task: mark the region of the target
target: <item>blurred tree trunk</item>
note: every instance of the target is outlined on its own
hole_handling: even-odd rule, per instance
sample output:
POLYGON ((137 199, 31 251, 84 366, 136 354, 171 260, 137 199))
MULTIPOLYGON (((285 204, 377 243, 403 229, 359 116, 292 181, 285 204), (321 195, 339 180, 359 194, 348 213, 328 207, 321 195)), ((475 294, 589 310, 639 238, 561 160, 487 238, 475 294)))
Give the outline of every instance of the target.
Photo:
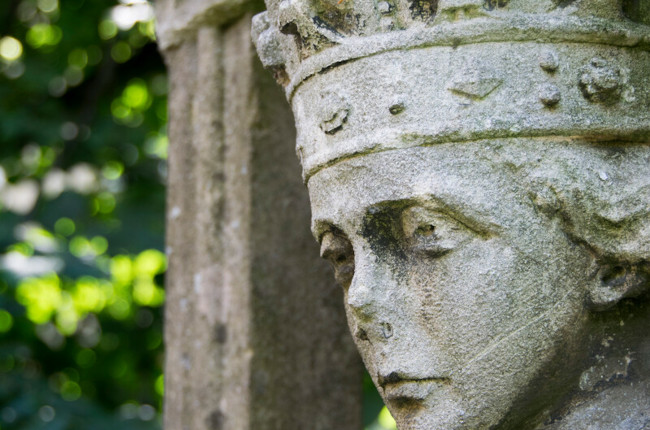
POLYGON ((318 248, 309 231, 309 205, 294 152, 295 134, 292 115, 281 91, 255 57, 250 35, 251 4, 208 0, 160 0, 157 5, 159 43, 168 67, 170 84, 169 113, 169 173, 167 219, 167 251, 170 265, 167 273, 165 399, 164 425, 166 430, 324 429, 355 430, 361 429, 361 365, 346 326, 340 289, 335 286, 329 269, 318 257, 318 248))

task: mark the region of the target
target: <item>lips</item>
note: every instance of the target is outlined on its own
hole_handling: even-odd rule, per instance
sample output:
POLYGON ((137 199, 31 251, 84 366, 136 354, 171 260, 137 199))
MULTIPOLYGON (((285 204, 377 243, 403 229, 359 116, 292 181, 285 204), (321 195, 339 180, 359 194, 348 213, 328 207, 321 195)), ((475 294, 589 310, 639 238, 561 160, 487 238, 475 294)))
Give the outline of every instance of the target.
POLYGON ((389 401, 394 400, 398 400, 402 401, 407 400, 417 401, 425 399, 438 390, 449 383, 449 378, 443 377, 429 377, 421 378, 404 375, 397 372, 393 372, 385 376, 383 375, 378 375, 378 382, 383 391, 385 399, 389 401))

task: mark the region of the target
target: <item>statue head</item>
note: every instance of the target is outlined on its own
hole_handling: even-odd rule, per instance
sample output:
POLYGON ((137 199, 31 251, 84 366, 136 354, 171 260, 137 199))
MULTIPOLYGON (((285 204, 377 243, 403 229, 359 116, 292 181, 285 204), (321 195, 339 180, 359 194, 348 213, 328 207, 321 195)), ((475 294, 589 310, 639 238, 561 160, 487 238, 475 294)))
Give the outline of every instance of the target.
POLYGON ((637 360, 649 348, 643 327, 650 319, 646 298, 650 285, 650 86, 646 78, 650 65, 650 29, 642 24, 648 11, 618 0, 535 1, 443 0, 426 2, 314 3, 284 0, 256 19, 255 35, 261 57, 284 86, 296 117, 299 154, 312 205, 312 229, 344 290, 349 326, 367 369, 401 429, 445 429, 532 428, 568 414, 611 384, 644 380, 650 370, 637 360))
MULTIPOLYGON (((407 429, 491 428, 499 423, 505 428, 522 428, 522 420, 533 420, 581 386, 588 393, 599 380, 587 372, 600 349, 610 354, 599 342, 618 336, 602 322, 632 325, 616 306, 645 293, 648 287, 650 242, 647 231, 650 190, 650 146, 584 142, 568 139, 495 139, 461 144, 447 144, 383 152, 346 160, 318 172, 308 181, 313 213, 313 230, 321 245, 321 254, 333 264, 338 282, 343 286, 349 326, 369 372, 394 416, 407 429)), ((615 360, 638 359, 630 349, 616 355, 615 360)))

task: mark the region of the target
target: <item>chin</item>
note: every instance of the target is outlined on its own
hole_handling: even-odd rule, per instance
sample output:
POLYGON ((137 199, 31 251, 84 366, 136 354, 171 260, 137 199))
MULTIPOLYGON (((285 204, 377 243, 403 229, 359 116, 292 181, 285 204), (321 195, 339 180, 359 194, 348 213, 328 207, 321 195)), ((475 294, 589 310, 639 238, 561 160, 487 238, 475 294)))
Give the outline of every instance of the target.
POLYGON ((479 430, 495 428, 498 423, 486 422, 483 417, 474 416, 462 408, 455 408, 454 405, 446 405, 442 407, 414 409, 409 411, 403 410, 400 411, 396 421, 400 430, 479 430))
MULTIPOLYGON (((398 430, 473 430, 506 429, 502 424, 509 412, 489 402, 495 398, 487 393, 485 402, 471 401, 460 397, 454 387, 448 384, 423 399, 405 397, 401 398, 385 398, 387 406, 397 423, 398 430)), ((518 430, 523 427, 513 427, 518 430)))

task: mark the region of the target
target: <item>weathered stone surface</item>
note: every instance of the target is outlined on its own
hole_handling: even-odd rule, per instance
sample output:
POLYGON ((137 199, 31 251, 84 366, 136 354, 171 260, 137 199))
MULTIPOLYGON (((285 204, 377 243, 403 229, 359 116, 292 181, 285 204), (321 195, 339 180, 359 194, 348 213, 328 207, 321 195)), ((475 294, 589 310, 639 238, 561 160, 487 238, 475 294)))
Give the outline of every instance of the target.
POLYGON ((229 9, 214 22, 211 17, 187 20, 187 10, 197 14, 209 7, 216 14, 221 3, 189 2, 159 3, 168 25, 159 26, 170 77, 169 124, 169 168, 167 230, 168 269, 165 336, 166 347, 164 427, 169 430, 328 429, 360 429, 361 364, 345 323, 341 291, 328 276, 327 264, 319 259, 309 229, 309 205, 293 150, 295 138, 294 120, 280 90, 255 58, 250 37, 250 13, 224 23, 229 9), (178 22, 172 13, 179 8, 178 22))
MULTIPOLYGON (((533 428, 539 423, 563 417, 556 407, 584 408, 566 429, 629 428, 604 425, 588 419, 584 396, 605 396, 597 406, 638 415, 650 407, 646 381, 649 340, 642 325, 648 323, 648 301, 628 302, 628 297, 647 296, 650 242, 647 231, 650 178, 650 146, 626 143, 599 145, 574 139, 528 138, 456 143, 381 152, 342 161, 315 174, 309 181, 315 235, 322 240, 322 253, 332 262, 345 289, 349 323, 366 365, 402 429, 442 429, 533 428), (621 405, 622 395, 604 394, 623 390, 636 400, 621 405)), ((600 411, 601 420, 613 416, 600 411)))
POLYGON ((286 0, 266 2, 270 10, 254 20, 254 36, 263 61, 280 79, 297 121, 297 148, 312 203, 312 232, 321 244, 321 255, 332 263, 337 281, 343 286, 348 323, 364 362, 400 429, 430 430, 435 429, 650 429, 650 339, 645 328, 650 322, 650 37, 647 8, 632 0, 563 1, 501 0, 442 0, 435 2, 340 2, 286 0))
POLYGON ((259 9, 260 4, 249 0, 156 0, 156 16, 158 44, 162 51, 181 44, 185 41, 194 39, 197 30, 204 26, 222 26, 237 19, 245 12, 259 9))

